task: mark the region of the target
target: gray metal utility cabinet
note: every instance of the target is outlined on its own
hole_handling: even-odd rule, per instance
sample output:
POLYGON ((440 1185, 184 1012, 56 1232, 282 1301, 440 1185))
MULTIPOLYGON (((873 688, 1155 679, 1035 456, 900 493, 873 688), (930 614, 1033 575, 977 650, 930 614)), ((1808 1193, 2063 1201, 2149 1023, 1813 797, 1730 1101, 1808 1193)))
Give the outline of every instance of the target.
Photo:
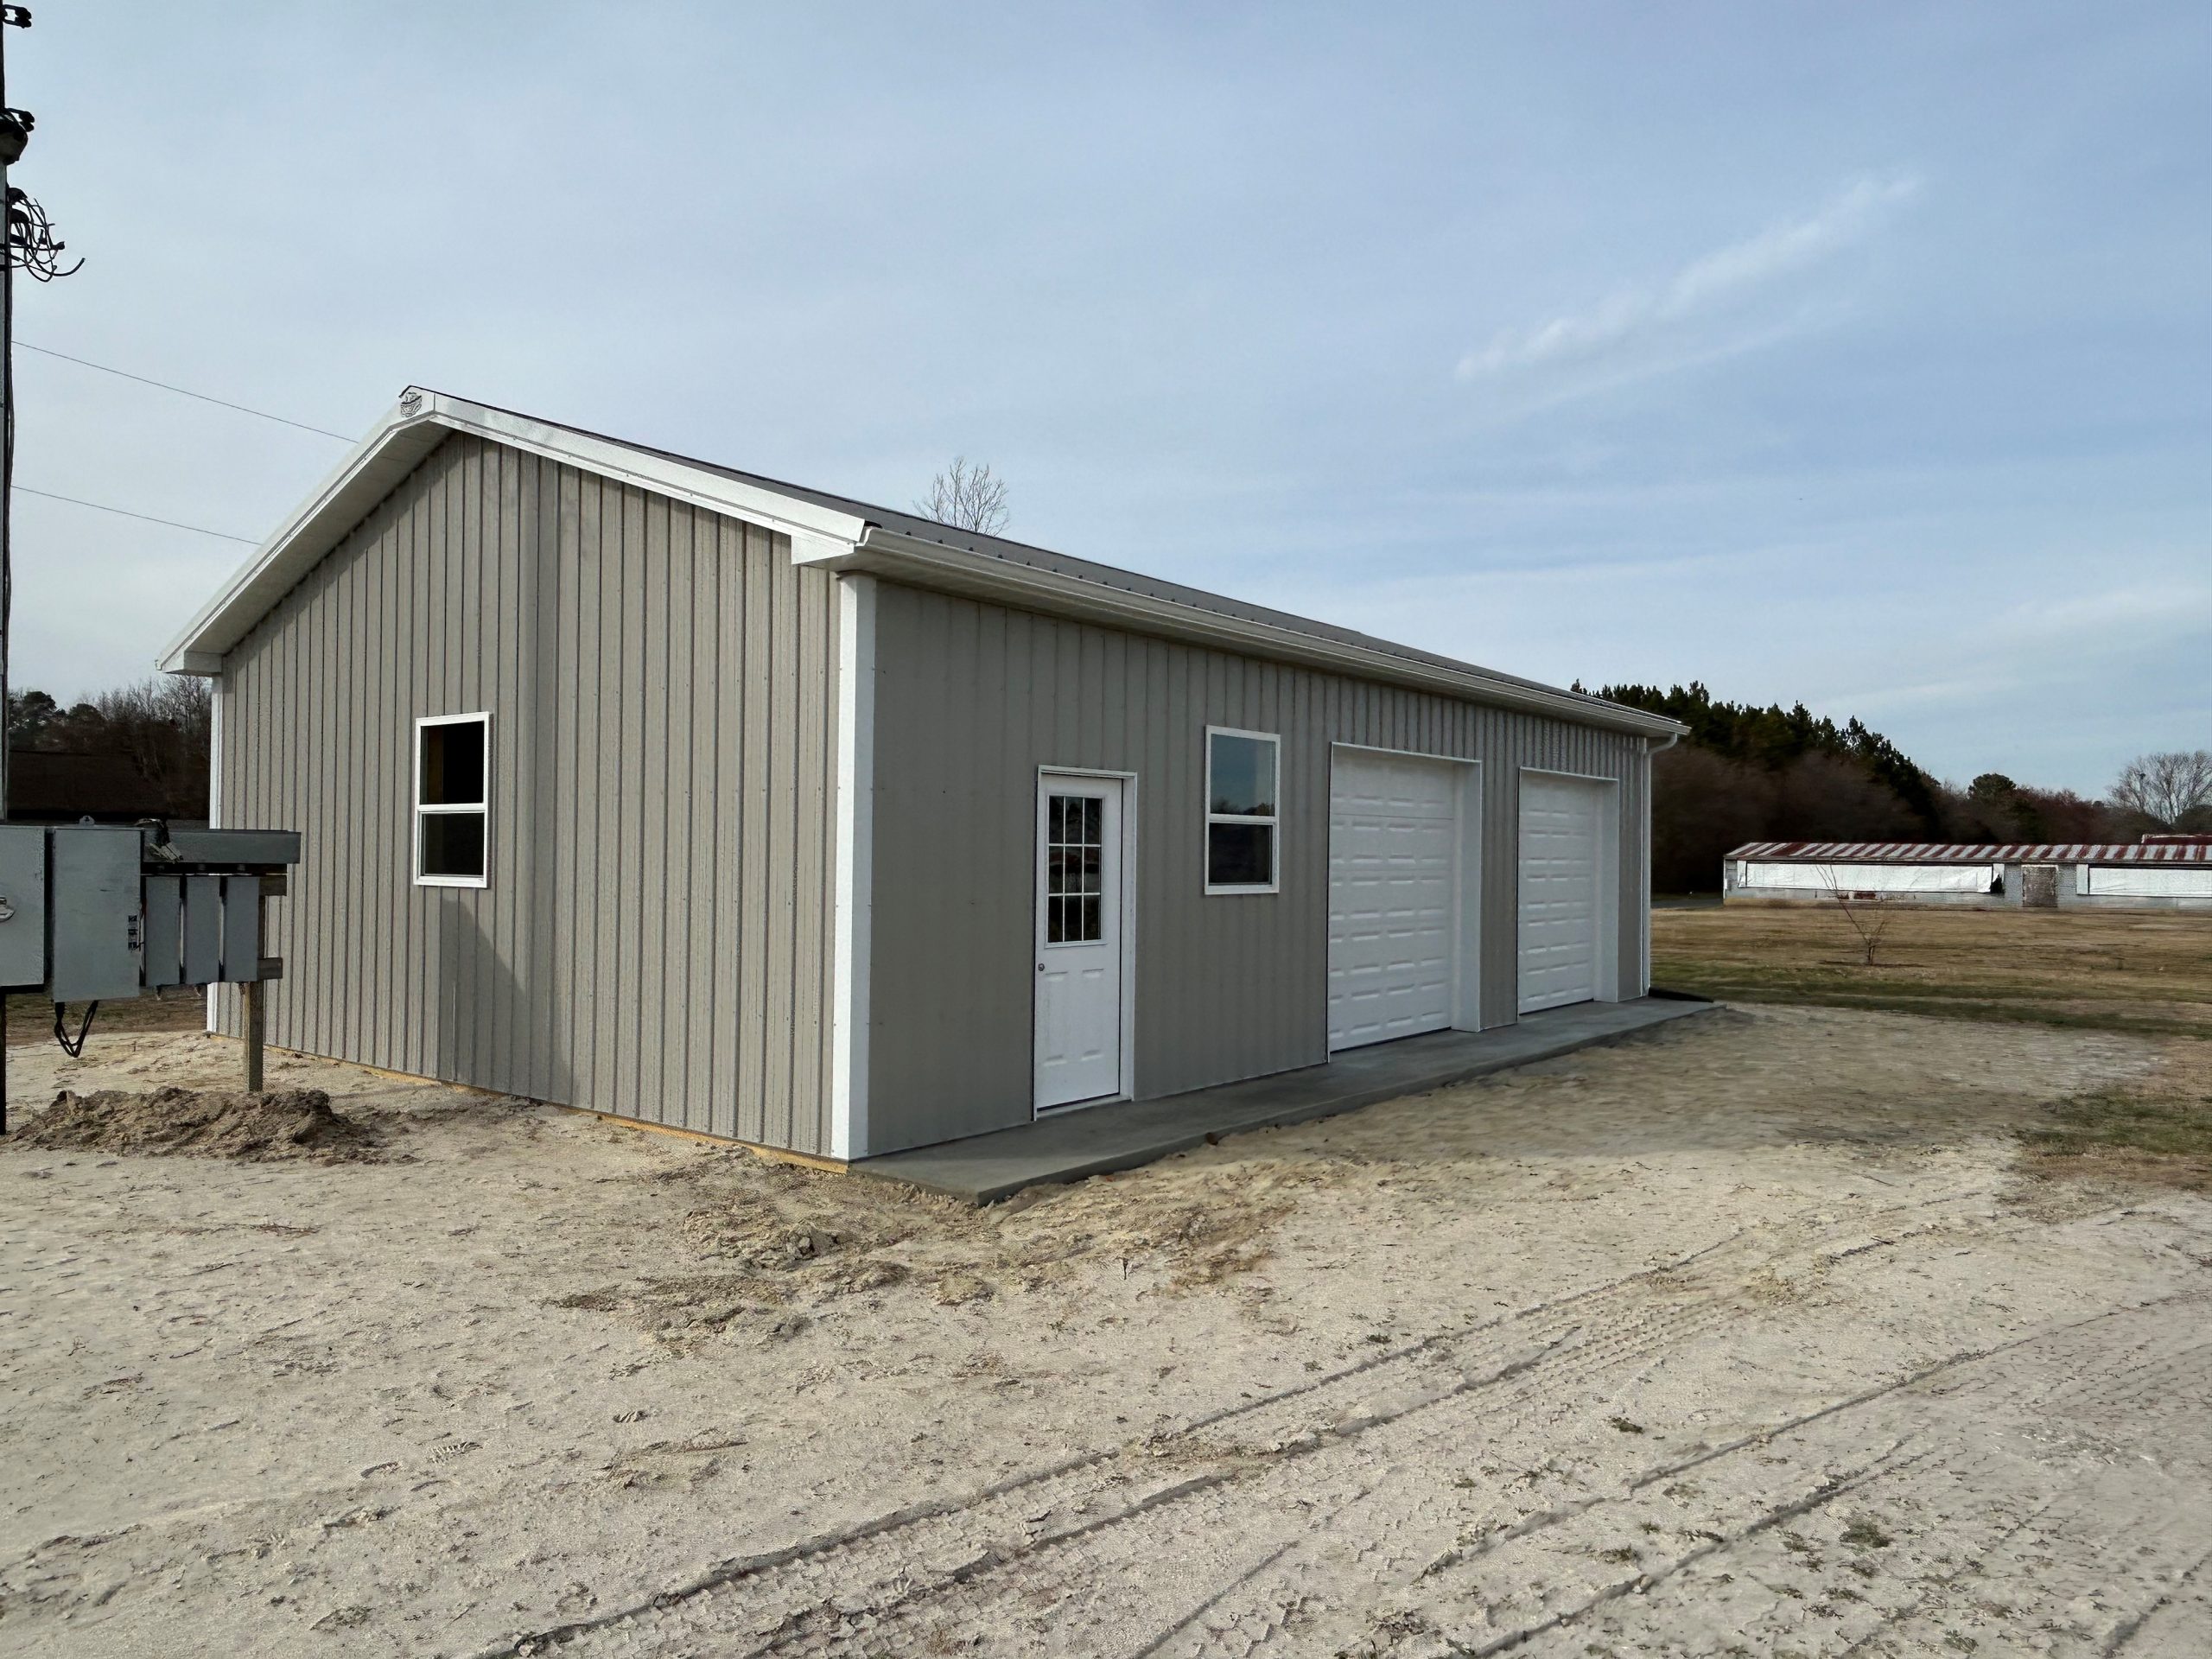
MULTIPOLYGON (((301 840, 296 832, 213 830, 168 831, 162 827, 0 825, 0 995, 36 992, 58 1007, 130 1000, 150 990, 222 982, 251 986, 281 976, 282 962, 262 954, 264 900, 283 893, 287 871, 300 861, 301 840)), ((248 1087, 259 1087, 259 1056, 248 1052, 248 1087)))

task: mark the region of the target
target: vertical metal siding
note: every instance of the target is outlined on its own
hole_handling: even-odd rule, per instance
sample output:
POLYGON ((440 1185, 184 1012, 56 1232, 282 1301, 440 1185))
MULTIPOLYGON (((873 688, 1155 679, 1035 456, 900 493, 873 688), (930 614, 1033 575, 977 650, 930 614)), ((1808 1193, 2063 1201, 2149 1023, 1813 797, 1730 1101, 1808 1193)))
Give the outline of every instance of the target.
MULTIPOLYGON (((767 532, 497 445, 457 435, 434 453, 228 655, 219 685, 226 736, 219 785, 226 823, 300 829, 304 853, 288 900, 271 906, 273 949, 288 964, 270 998, 269 1039, 283 1047, 810 1152, 826 1152, 836 652, 833 577, 791 566, 789 544, 767 532), (492 712, 491 884, 486 890, 419 888, 411 882, 414 719, 482 709, 492 712)), ((237 1031, 236 996, 225 994, 221 1018, 237 1031)))
POLYGON ((1325 1060, 1328 779, 1331 744, 1342 741, 1482 760, 1482 1007, 1486 1026, 1516 1020, 1518 776, 1522 766, 1583 772, 1620 781, 1620 961, 1632 995, 1646 919, 1639 906, 1643 853, 1642 740, 1571 723, 885 583, 879 600, 869 1151, 886 1151, 1023 1122, 1030 1116, 1034 788, 1040 765, 1135 773, 1138 829, 1135 1093, 1147 1098, 1325 1060), (1276 895, 1203 896, 1204 730, 1210 723, 1281 734, 1281 891, 1276 895))

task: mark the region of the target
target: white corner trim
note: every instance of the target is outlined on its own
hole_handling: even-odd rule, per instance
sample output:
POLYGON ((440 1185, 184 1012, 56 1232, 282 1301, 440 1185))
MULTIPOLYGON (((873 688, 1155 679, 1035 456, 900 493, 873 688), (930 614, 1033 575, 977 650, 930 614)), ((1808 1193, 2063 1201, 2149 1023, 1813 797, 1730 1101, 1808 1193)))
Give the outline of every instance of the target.
MULTIPOLYGON (((213 829, 226 827, 223 823, 221 785, 223 763, 225 686, 218 665, 211 704, 210 753, 208 777, 209 796, 209 828, 213 829)), ((219 1020, 218 1000, 219 986, 212 982, 205 989, 206 1009, 205 1029, 208 1034, 217 1033, 219 1020)))
POLYGON ((876 579, 865 574, 838 576, 839 612, 834 951, 830 1154, 841 1160, 866 1156, 868 1149, 870 978, 872 961, 872 893, 874 721, 876 692, 876 579))

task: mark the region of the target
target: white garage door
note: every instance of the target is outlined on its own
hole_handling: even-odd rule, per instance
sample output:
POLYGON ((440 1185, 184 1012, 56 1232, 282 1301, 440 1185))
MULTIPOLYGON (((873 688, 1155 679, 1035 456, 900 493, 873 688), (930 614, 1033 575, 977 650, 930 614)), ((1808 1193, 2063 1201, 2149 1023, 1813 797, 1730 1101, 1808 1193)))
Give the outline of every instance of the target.
POLYGON ((1451 1027, 1454 1005, 1461 766, 1341 748, 1333 754, 1331 785, 1328 1021, 1332 1051, 1451 1027))
POLYGON ((1521 784, 1518 944, 1520 1012, 1525 1013, 1592 1000, 1599 995, 1602 837, 1601 807, 1607 798, 1603 785, 1523 772, 1521 784))

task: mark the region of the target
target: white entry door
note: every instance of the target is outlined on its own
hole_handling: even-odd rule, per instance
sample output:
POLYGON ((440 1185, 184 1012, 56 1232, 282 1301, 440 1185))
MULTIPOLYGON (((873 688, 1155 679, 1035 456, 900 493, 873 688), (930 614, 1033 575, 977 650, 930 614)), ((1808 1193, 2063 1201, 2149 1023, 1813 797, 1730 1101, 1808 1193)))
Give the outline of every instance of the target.
POLYGON ((1522 1014, 1596 999, 1600 995, 1601 920, 1604 914, 1602 808, 1610 797, 1601 784, 1524 772, 1520 784, 1518 908, 1519 1009, 1522 1014))
POLYGON ((1460 831, 1459 810, 1463 767, 1444 761, 1340 747, 1332 759, 1327 1030, 1332 1051, 1451 1027, 1456 1005, 1460 831))
POLYGON ((1034 1103, 1037 1110, 1121 1096, 1128 1086, 1122 1074, 1123 1015, 1122 785, 1122 779, 1047 774, 1040 782, 1038 822, 1034 1103))

